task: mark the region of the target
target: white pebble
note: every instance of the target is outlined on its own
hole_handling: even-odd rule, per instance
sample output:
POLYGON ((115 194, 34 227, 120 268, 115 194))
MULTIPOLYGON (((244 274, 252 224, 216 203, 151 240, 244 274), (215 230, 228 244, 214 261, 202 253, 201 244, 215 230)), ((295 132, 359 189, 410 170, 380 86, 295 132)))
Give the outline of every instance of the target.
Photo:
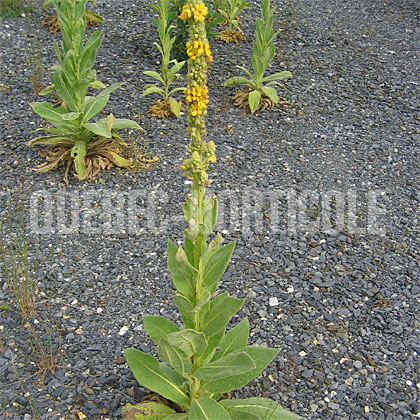
POLYGON ((118 335, 123 336, 129 329, 129 327, 125 326, 123 326, 118 333, 118 335))
POLYGON ((277 306, 279 303, 277 297, 270 297, 269 300, 269 305, 272 306, 277 306))

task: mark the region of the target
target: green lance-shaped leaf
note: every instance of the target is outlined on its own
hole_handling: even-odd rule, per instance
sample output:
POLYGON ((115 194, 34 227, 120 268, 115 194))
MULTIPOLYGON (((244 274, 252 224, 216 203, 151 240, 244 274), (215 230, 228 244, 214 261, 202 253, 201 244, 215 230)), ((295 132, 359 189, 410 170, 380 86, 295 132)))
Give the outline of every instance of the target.
POLYGON ((216 360, 230 353, 244 349, 247 345, 249 337, 249 322, 247 318, 245 318, 237 325, 226 333, 223 337, 220 343, 220 350, 215 355, 213 360, 216 360))
POLYGON ((261 93, 259 91, 255 90, 251 92, 250 92, 248 96, 248 103, 250 107, 251 112, 253 113, 258 109, 260 102, 261 97, 261 93))
POLYGON ((121 118, 114 118, 112 128, 116 130, 128 128, 137 129, 143 130, 142 129, 139 124, 132 120, 121 118))
POLYGON ((112 138, 112 134, 108 127, 107 120, 108 119, 104 118, 94 123, 86 123, 82 124, 82 126, 90 131, 95 134, 102 137, 108 138, 112 138))
POLYGON ((210 398, 201 398, 192 400, 191 408, 188 414, 188 420, 232 420, 229 414, 224 407, 214 400, 210 398))
POLYGON ((204 324, 202 330, 206 336, 206 337, 210 337, 216 334, 225 328, 232 316, 239 310, 243 303, 243 299, 239 299, 229 296, 225 293, 224 293, 214 298, 212 302, 211 301, 210 309, 206 316, 204 320, 204 324))
POLYGON ((155 85, 147 85, 144 91, 143 92, 142 96, 146 96, 150 94, 157 93, 158 93, 162 96, 163 96, 165 95, 165 91, 157 86, 155 85))
POLYGON ((64 127, 69 129, 73 128, 73 123, 64 120, 63 115, 70 113, 67 109, 61 106, 54 108, 52 104, 47 102, 31 102, 30 105, 36 113, 58 128, 64 127))
POLYGON ((84 104, 82 108, 82 111, 84 115, 83 118, 83 122, 86 123, 93 117, 99 113, 106 105, 109 100, 109 95, 104 95, 106 96, 96 97, 86 97, 84 104))
POLYGON ((188 395, 184 392, 178 384, 166 376, 162 374, 160 367, 161 364, 152 356, 135 349, 129 348, 124 351, 125 358, 137 381, 145 387, 164 396, 164 397, 177 403, 183 407, 188 407, 190 403, 188 395))
POLYGON ((86 168, 85 164, 86 148, 86 142, 82 140, 78 140, 71 150, 71 155, 73 158, 76 171, 80 179, 84 179, 85 178, 86 168))
POLYGON ((228 87, 240 84, 243 84, 247 86, 251 86, 252 84, 252 80, 248 80, 248 79, 242 76, 234 76, 234 77, 227 79, 223 84, 224 87, 228 87))
POLYGON ((173 299, 179 310, 183 321, 186 328, 194 328, 194 323, 193 319, 194 313, 194 308, 189 300, 184 296, 180 294, 176 294, 173 299))
POLYGON ((220 248, 214 252, 210 254, 208 258, 203 258, 204 268, 203 281, 203 285, 209 289, 212 294, 216 290, 220 278, 225 271, 229 263, 235 246, 235 242, 231 242, 231 243, 227 245, 220 248))
POLYGON ((179 331, 179 328, 172 322, 168 320, 162 316, 156 315, 144 315, 143 318, 144 327, 151 338, 157 345, 162 338, 166 338, 168 334, 179 331))
POLYGON ((53 78, 55 87, 57 94, 70 108, 74 112, 80 111, 77 106, 77 102, 73 92, 73 87, 68 79, 67 75, 61 70, 57 70, 54 74, 53 78))
POLYGON ((166 417, 165 416, 165 420, 188 420, 188 414, 186 413, 176 413, 178 414, 173 414, 166 417))
POLYGON ((160 420, 167 419, 169 415, 176 414, 175 411, 166 405, 156 402, 151 401, 147 402, 143 402, 135 405, 128 404, 122 408, 122 415, 124 420, 136 420, 140 419, 145 420, 160 420))
MULTIPOLYGON (((257 416, 258 419, 283 420, 297 420, 302 417, 282 408, 277 402, 266 398, 254 397, 255 398, 239 399, 227 399, 220 401, 220 404, 230 412, 232 411, 245 413, 245 414, 257 416)), ((239 418, 247 419, 252 417, 241 417, 239 418)))
POLYGON ((206 236, 212 233, 215 226, 217 222, 218 202, 214 195, 210 196, 204 197, 203 210, 203 220, 205 227, 205 231, 204 233, 206 236))
POLYGON ((256 365, 253 359, 246 352, 234 352, 213 362, 201 367, 192 373, 194 376, 203 381, 212 381, 229 376, 242 374, 250 371, 256 368, 256 365))
POLYGON ((266 419, 264 418, 260 418, 259 416, 243 411, 233 409, 226 407, 226 409, 231 417, 232 420, 270 420, 270 418, 266 419))
POLYGON ((269 82, 273 81, 284 80, 292 77, 292 75, 290 71, 283 71, 278 73, 277 73, 267 76, 263 78, 263 82, 269 82))
POLYGON ((192 329, 186 329, 182 330, 168 334, 167 339, 171 345, 180 350, 188 357, 195 355, 199 357, 203 354, 207 346, 207 343, 205 335, 192 329))
POLYGON ((101 31, 98 30, 91 34, 91 35, 81 51, 80 66, 80 71, 81 77, 85 77, 86 73, 93 67, 96 57, 96 53, 101 43, 101 31))
POLYGON ((162 338, 159 343, 158 350, 159 356, 161 360, 167 363, 179 373, 184 376, 184 364, 182 354, 164 338, 162 338))
POLYGON ((207 339, 208 344, 206 349, 202 356, 202 361, 207 362, 211 360, 225 333, 225 328, 221 330, 216 334, 212 336, 207 339))
POLYGON ((180 115, 181 108, 181 104, 174 99, 175 98, 170 97, 169 100, 169 105, 172 113, 177 117, 180 115))
POLYGON ((278 102, 278 97, 276 89, 272 87, 263 86, 262 89, 262 90, 276 105, 278 102))
POLYGON ((229 392, 231 390, 240 388, 244 386, 259 375, 274 358, 278 353, 279 350, 270 348, 264 348, 256 346, 249 346, 242 350, 242 351, 248 354, 254 361, 256 366, 255 369, 239 375, 227 376, 226 377, 204 383, 203 386, 208 392, 221 393, 229 392))
POLYGON ((194 302, 195 296, 195 287, 198 276, 198 271, 190 264, 184 251, 181 247, 178 248, 172 241, 168 240, 167 254, 168 256, 168 268, 171 274, 174 283, 179 293, 187 297, 192 302, 194 302))
POLYGON ((86 10, 85 14, 87 18, 88 18, 92 21, 96 22, 97 23, 101 23, 104 19, 104 17, 93 12, 89 10, 86 10))

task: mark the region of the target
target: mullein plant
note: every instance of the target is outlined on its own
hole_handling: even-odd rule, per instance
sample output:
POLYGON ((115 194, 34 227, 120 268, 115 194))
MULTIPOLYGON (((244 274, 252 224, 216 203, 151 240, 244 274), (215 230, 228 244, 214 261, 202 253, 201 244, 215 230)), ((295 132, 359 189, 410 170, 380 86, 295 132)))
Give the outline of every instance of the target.
POLYGON ((220 38, 227 43, 233 42, 238 43, 239 40, 245 39, 239 26, 239 15, 245 8, 249 8, 250 4, 245 0, 227 0, 225 8, 220 8, 219 12, 225 19, 225 21, 228 26, 228 28, 220 33, 220 38), (237 29, 235 31, 233 27, 237 29))
POLYGON ((153 78, 162 84, 163 88, 153 84, 146 85, 143 94, 145 96, 154 93, 158 93, 163 99, 163 101, 155 101, 148 110, 148 114, 162 118, 172 115, 179 117, 181 109, 181 104, 175 100, 172 96, 176 92, 185 90, 185 88, 180 87, 169 90, 171 84, 180 77, 179 72, 184 65, 185 61, 178 62, 176 59, 170 60, 172 47, 175 41, 175 37, 171 37, 171 31, 174 27, 168 25, 168 0, 161 0, 159 5, 152 5, 153 10, 155 10, 158 15, 157 23, 159 36, 161 45, 155 42, 154 44, 158 49, 162 57, 161 66, 161 74, 154 71, 146 71, 143 73, 153 78))
POLYGON ((264 77, 266 71, 274 57, 275 53, 275 45, 274 41, 277 35, 274 31, 273 26, 275 7, 270 8, 270 0, 262 0, 261 17, 257 19, 256 26, 256 37, 253 46, 253 54, 251 59, 254 75, 243 66, 238 66, 249 78, 242 76, 236 76, 229 79, 224 82, 224 87, 242 84, 246 86, 246 90, 238 90, 234 95, 235 105, 245 109, 250 109, 253 114, 257 110, 271 109, 274 105, 279 103, 279 99, 276 88, 272 85, 276 85, 286 89, 280 81, 291 78, 291 73, 287 70, 264 77))
POLYGON ((115 130, 127 128, 141 129, 135 121, 116 118, 111 114, 94 122, 89 121, 101 112, 108 102, 111 93, 120 87, 124 83, 115 83, 108 87, 96 79, 96 73, 93 69, 97 50, 101 43, 101 31, 94 31, 85 44, 83 41, 86 25, 85 7, 88 0, 54 0, 63 39, 61 44, 62 52, 56 43, 55 50, 60 63, 52 67, 54 71, 53 80, 54 84, 44 90, 41 94, 46 94, 55 91, 62 103, 58 108, 47 102, 31 102, 31 106, 36 113, 47 120, 54 127, 41 127, 33 132, 45 132, 51 135, 41 136, 30 141, 29 145, 47 145, 47 149, 40 151, 41 156, 46 157, 46 162, 37 166, 35 170, 41 172, 52 170, 62 165, 66 167, 64 180, 68 186, 68 174, 72 168, 77 178, 81 180, 94 177, 100 170, 114 166, 125 167, 130 166, 130 161, 120 156, 121 151, 127 147, 115 130), (103 89, 95 96, 88 96, 88 88, 103 89))
POLYGON ((297 415, 283 409, 272 400, 263 398, 223 399, 223 394, 244 386, 259 375, 278 353, 277 349, 246 345, 249 337, 249 323, 246 318, 226 333, 226 328, 230 320, 241 308, 243 300, 216 291, 220 278, 228 266, 234 247, 234 242, 223 246, 223 237, 218 233, 211 241, 207 240, 216 225, 218 203, 214 195, 205 195, 206 188, 210 183, 207 172, 211 162, 215 162, 215 144, 211 141, 205 142, 205 118, 208 100, 207 77, 207 64, 211 59, 211 52, 206 35, 204 20, 208 12, 204 4, 198 0, 190 0, 184 5, 180 18, 188 22, 189 35, 186 47, 189 58, 186 95, 188 132, 192 140, 189 146, 189 156, 181 167, 192 182, 192 190, 183 206, 184 216, 189 225, 185 232, 184 247, 177 246, 169 239, 167 249, 168 267, 177 290, 174 299, 183 323, 181 327, 160 315, 147 315, 143 317, 145 329, 156 344, 160 362, 151 355, 132 348, 124 350, 125 358, 137 381, 144 386, 173 402, 172 407, 158 402, 150 401, 123 407, 124 419, 175 420, 275 420, 298 419, 297 415))

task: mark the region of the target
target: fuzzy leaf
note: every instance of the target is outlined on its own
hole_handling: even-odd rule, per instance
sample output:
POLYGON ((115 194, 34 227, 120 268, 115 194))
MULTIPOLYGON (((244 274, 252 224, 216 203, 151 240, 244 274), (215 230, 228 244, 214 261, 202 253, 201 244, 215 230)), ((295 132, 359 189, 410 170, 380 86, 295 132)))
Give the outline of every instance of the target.
POLYGON ((95 134, 106 138, 110 138, 112 137, 112 133, 110 131, 107 126, 106 119, 102 119, 94 123, 84 123, 82 126, 90 131, 95 134))
POLYGON ((198 275, 198 271, 189 263, 184 251, 180 246, 179 248, 172 242, 168 239, 168 246, 167 251, 168 259, 167 264, 174 283, 178 291, 192 302, 194 298, 194 291, 198 275))
POLYGON ((253 359, 246 352, 234 352, 213 362, 201 367, 193 373, 194 376, 203 381, 212 381, 229 376, 238 375, 248 372, 256 368, 256 365, 253 359))
POLYGON ((280 80, 284 80, 292 77, 292 75, 290 71, 281 71, 283 72, 275 73, 275 74, 264 77, 262 81, 265 82, 276 81, 280 80))
POLYGON ((36 113, 58 128, 64 127, 69 128, 73 128, 73 123, 63 120, 63 115, 68 114, 68 110, 62 106, 55 108, 54 109, 53 105, 47 102, 31 102, 30 105, 36 113))
POLYGON ((106 88, 106 85, 102 82, 98 80, 94 80, 94 81, 89 83, 89 87, 90 87, 94 89, 102 89, 106 88))
POLYGON ((231 391, 231 390, 240 388, 244 386, 259 375, 274 358, 277 354, 279 350, 270 348, 264 348, 256 346, 249 346, 242 350, 242 351, 248 354, 254 361, 256 366, 255 369, 239 375, 228 376, 212 381, 207 382, 203 385, 208 392, 223 393, 231 391))
MULTIPOLYGON (((260 419, 281 420, 297 420, 302 417, 282 408, 278 403, 272 400, 264 398, 254 397, 255 398, 239 399, 226 399, 219 402, 225 408, 244 413, 256 416, 260 419)), ((245 420, 251 417, 242 417, 245 420)))
POLYGON ((54 92, 55 88, 54 84, 53 84, 49 86, 44 89, 40 92, 39 93, 40 96, 43 96, 48 94, 54 92))
POLYGON ((164 96, 165 93, 164 90, 155 85, 147 85, 145 90, 143 92, 142 96, 146 96, 150 94, 157 93, 158 93, 163 96, 164 96))
POLYGON ((86 148, 86 142, 84 141, 78 140, 71 150, 71 156, 73 157, 75 166, 76 172, 81 180, 85 179, 86 168, 85 164, 86 148))
POLYGON ((101 23, 104 19, 104 17, 97 14, 91 11, 87 10, 85 12, 87 18, 88 18, 93 21, 97 23, 101 23))
POLYGON ((217 359, 226 355, 230 353, 244 349, 247 345, 249 337, 249 322, 247 318, 245 318, 237 325, 226 333, 223 338, 220 344, 220 352, 216 352, 217 359))
POLYGON ((258 109, 260 102, 261 97, 261 93, 259 91, 253 90, 255 91, 250 92, 248 98, 248 102, 252 113, 253 113, 258 109))
POLYGON ((180 115, 181 108, 181 104, 174 99, 173 98, 169 98, 169 102, 170 108, 173 114, 177 117, 180 115))
POLYGON ((193 355, 201 356, 207 347, 207 343, 205 335, 192 329, 186 329, 182 330, 168 334, 167 339, 171 345, 185 353, 187 357, 191 357, 193 355))
POLYGON ((76 99, 73 92, 73 87, 68 79, 67 75, 61 70, 57 70, 54 74, 53 78, 55 87, 57 94, 70 108, 74 112, 78 112, 77 103, 76 99))
POLYGON ((262 90, 276 105, 278 102, 278 97, 277 92, 275 88, 263 86, 262 89, 262 90))
POLYGON ((145 387, 160 394, 164 397, 177 403, 183 407, 189 407, 189 398, 179 385, 161 373, 159 362, 152 356, 135 349, 129 348, 124 351, 125 358, 137 381, 145 387))
POLYGON ((117 130, 118 129, 126 129, 124 128, 138 129, 142 130, 142 129, 139 125, 139 124, 132 120, 119 118, 115 118, 113 122, 113 124, 112 128, 117 130))
POLYGON ((82 110, 83 114, 84 112, 83 122, 87 122, 96 115, 105 107, 109 100, 109 95, 104 95, 106 96, 94 97, 86 97, 84 103, 82 110))
POLYGON ((162 83, 163 85, 165 84, 163 79, 161 75, 155 71, 145 71, 143 72, 146 76, 147 75, 162 83))
POLYGON ((151 338, 157 345, 162 338, 166 338, 168 334, 179 331, 179 328, 173 323, 167 319, 162 316, 156 315, 144 315, 143 318, 144 327, 151 338))
POLYGON ((203 328, 202 330, 206 337, 210 337, 216 334, 225 328, 231 318, 240 308, 242 306, 243 300, 228 296, 227 294, 223 293, 215 298, 211 303, 210 309, 205 318, 203 328))
POLYGON ((225 408, 213 399, 209 398, 200 398, 192 400, 191 408, 188 415, 188 420, 232 420, 225 408))
POLYGON ((169 365, 182 375, 184 375, 184 368, 183 357, 179 352, 174 346, 170 344, 168 340, 164 338, 162 338, 159 343, 158 350, 159 355, 162 361, 166 362, 169 365))
POLYGON ((227 245, 220 248, 203 261, 204 262, 203 285, 209 289, 212 294, 216 289, 220 278, 225 271, 229 263, 235 246, 235 242, 232 242, 227 245))
POLYGON ((251 81, 246 78, 242 76, 237 76, 230 78, 223 83, 223 87, 227 87, 239 84, 244 84, 247 86, 252 86, 252 81, 251 81))

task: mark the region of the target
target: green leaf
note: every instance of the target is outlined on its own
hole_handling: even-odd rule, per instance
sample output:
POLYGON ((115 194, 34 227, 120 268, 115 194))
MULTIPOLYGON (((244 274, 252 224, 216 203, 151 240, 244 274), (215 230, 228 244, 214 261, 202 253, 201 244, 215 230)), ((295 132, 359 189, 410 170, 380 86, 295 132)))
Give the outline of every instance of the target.
POLYGON ((179 413, 171 415, 170 415, 166 417, 165 416, 165 420, 188 420, 188 414, 186 413, 179 413))
POLYGON ((105 18, 91 11, 87 10, 85 12, 87 18, 88 18, 97 23, 101 23, 104 19, 105 18))
POLYGON ((82 124, 82 126, 90 131, 95 134, 106 138, 112 138, 112 134, 108 128, 107 126, 106 119, 102 119, 94 123, 86 123, 82 124))
POLYGON ((180 312, 181 316, 186 328, 192 328, 194 327, 193 316, 194 309, 190 301, 184 296, 180 294, 176 294, 173 299, 175 304, 176 304, 180 312))
POLYGON ((220 344, 220 352, 216 353, 217 358, 222 357, 230 353, 244 349, 247 345, 249 337, 249 322, 247 318, 245 318, 237 325, 226 333, 223 338, 220 344))
POLYGON ((206 316, 204 321, 204 325, 202 330, 206 336, 206 337, 210 337, 216 334, 225 328, 228 323, 230 319, 240 308, 242 306, 243 300, 228 296, 227 294, 223 293, 215 298, 211 303, 210 309, 206 316))
POLYGON ((223 87, 227 87, 239 84, 244 84, 247 86, 252 86, 252 81, 251 81, 246 78, 242 76, 237 76, 230 78, 223 83, 223 87))
POLYGON ((170 97, 169 99, 169 103, 172 114, 173 113, 177 118, 180 114, 181 108, 181 104, 174 99, 170 97))
POLYGON ((205 230, 204 234, 207 236, 212 232, 217 222, 218 202, 214 194, 204 198, 203 213, 203 222, 205 226, 205 230))
POLYGON ((168 240, 167 254, 168 256, 168 268, 171 273, 173 281, 178 291, 192 302, 194 301, 195 295, 195 286, 199 272, 189 263, 184 251, 180 246, 179 248, 172 242, 168 240))
POLYGON ((139 125, 139 124, 134 121, 128 119, 116 118, 115 118, 113 122, 113 124, 112 128, 117 130, 118 129, 123 129, 127 128, 138 129, 142 130, 142 129, 139 125))
POLYGON ((188 420, 231 420, 229 414, 224 407, 214 400, 210 398, 200 398, 198 399, 193 399, 188 415, 188 420))
POLYGON ((75 126, 71 122, 63 120, 63 115, 64 115, 70 112, 62 106, 55 108, 54 109, 53 105, 47 102, 31 102, 29 104, 37 114, 44 118, 49 122, 58 128, 63 127, 72 128, 75 126))
POLYGON ((222 275, 225 271, 229 263, 235 246, 235 242, 232 242, 227 245, 220 248, 203 261, 204 265, 203 281, 203 285, 209 289, 212 294, 217 288, 218 282, 222 275))
POLYGON ((221 329, 218 334, 212 336, 207 339, 208 344, 205 352, 203 353, 202 358, 203 361, 207 362, 211 360, 225 333, 225 328, 221 329))
POLYGON ((82 140, 78 140, 71 150, 71 156, 73 157, 75 166, 76 172, 81 180, 85 179, 86 168, 85 164, 86 148, 86 142, 82 140))
POLYGON ((150 94, 157 93, 158 93, 162 96, 164 96, 165 93, 164 90, 155 85, 147 85, 146 89, 143 92, 142 96, 146 96, 150 94))
POLYGON ((77 119, 81 114, 80 112, 71 112, 62 115, 62 119, 66 121, 72 121, 77 119))
POLYGON ((102 89, 106 88, 106 85, 102 82, 98 80, 94 80, 94 81, 89 83, 89 87, 90 87, 94 89, 102 89))
POLYGON ((175 347, 171 345, 167 339, 163 338, 159 341, 158 352, 161 360, 165 362, 175 369, 176 371, 182 375, 184 375, 184 364, 182 355, 178 351, 175 347))
POLYGON ((278 353, 279 350, 275 349, 258 347, 259 346, 249 346, 242 350, 242 351, 246 353, 254 360, 256 367, 255 369, 239 375, 228 376, 212 381, 206 382, 204 386, 208 392, 223 393, 231 391, 231 390, 241 388, 257 377, 275 357, 278 353))
POLYGON ((167 419, 169 415, 176 414, 175 411, 166 405, 152 401, 144 402, 134 405, 128 404, 122 408, 122 415, 124 420, 135 420, 139 419, 146 420, 160 420, 167 419))
POLYGON ((248 97, 248 101, 250 108, 251 112, 253 113, 258 109, 260 102, 261 97, 261 93, 259 91, 253 90, 255 91, 250 92, 248 97))
POLYGON ((201 367, 192 373, 194 376, 203 381, 212 381, 229 376, 242 374, 250 371, 256 368, 256 365, 253 359, 246 352, 234 352, 213 362, 201 367))
POLYGON ((39 93, 40 96, 43 96, 48 94, 54 92, 55 88, 54 84, 53 84, 49 86, 44 89, 40 92, 39 93))
POLYGON ((179 331, 179 328, 172 322, 162 316, 156 315, 144 315, 143 318, 144 327, 151 338, 158 345, 162 338, 166 338, 168 334, 179 331))
POLYGON ((96 97, 86 97, 82 109, 83 114, 84 112, 83 122, 87 122, 101 111, 105 107, 109 100, 109 94, 104 96, 96 97))
POLYGON ((59 144, 72 142, 72 138, 60 135, 58 136, 52 135, 54 136, 41 136, 31 140, 27 143, 30 147, 36 144, 49 145, 59 144))
POLYGON ((114 91, 121 87, 121 86, 125 84, 124 82, 119 82, 113 84, 102 91, 96 96, 96 98, 109 95, 114 91))
POLYGON ((262 90, 276 105, 278 102, 278 97, 277 92, 275 88, 263 86, 262 89, 262 90))
POLYGON ((280 80, 284 80, 292 77, 292 75, 290 71, 281 71, 283 72, 276 73, 272 75, 267 76, 262 79, 263 82, 275 81, 280 80))
POLYGON ((207 343, 205 335, 192 329, 185 329, 179 331, 168 334, 167 339, 171 345, 181 350, 187 357, 191 357, 192 355, 201 356, 207 347, 207 343))
POLYGON ((55 87, 57 94, 70 108, 74 112, 78 112, 77 103, 76 99, 73 93, 73 87, 65 74, 62 70, 57 70, 54 74, 53 79, 55 87))
POLYGON ((162 83, 163 85, 165 84, 163 79, 161 75, 155 71, 145 71, 143 72, 146 76, 147 75, 162 83))
POLYGON ((96 57, 96 53, 101 43, 101 31, 97 31, 93 32, 84 46, 81 52, 79 61, 80 65, 80 74, 85 77, 86 72, 92 68, 94 64, 96 57))
POLYGON ((161 373, 159 362, 152 356, 135 349, 129 348, 124 351, 125 358, 137 381, 145 387, 160 394, 164 397, 177 403, 183 407, 189 407, 190 402, 187 394, 183 391, 179 385, 168 378, 161 373))
POLYGON ((261 418, 255 415, 245 411, 242 411, 229 408, 226 408, 226 409, 231 417, 232 420, 271 420, 269 419, 261 418))
MULTIPOLYGON (((239 399, 228 399, 222 400, 219 404, 226 408, 256 416, 261 419, 278 420, 297 420, 302 417, 282 408, 278 403, 272 400, 264 398, 254 397, 255 398, 239 399)), ((247 419, 249 417, 242 417, 243 419, 247 419)))

